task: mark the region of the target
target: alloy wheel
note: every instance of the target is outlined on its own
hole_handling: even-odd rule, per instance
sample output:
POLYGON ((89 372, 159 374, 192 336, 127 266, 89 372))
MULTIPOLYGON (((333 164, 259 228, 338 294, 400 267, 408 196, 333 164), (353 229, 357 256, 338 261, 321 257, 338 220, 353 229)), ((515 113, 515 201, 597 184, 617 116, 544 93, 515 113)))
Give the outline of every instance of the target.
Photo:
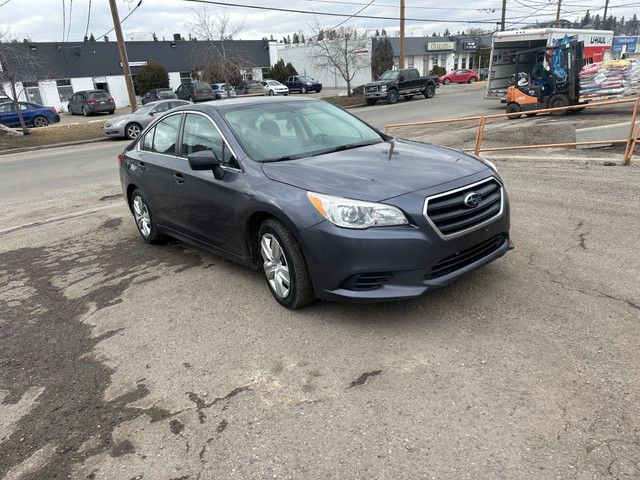
POLYGON ((283 251, 278 241, 273 235, 267 233, 262 236, 261 242, 261 252, 264 263, 263 266, 267 280, 273 292, 279 297, 283 299, 289 295, 291 288, 289 268, 283 251))
POLYGON ((143 237, 148 238, 151 233, 151 221, 148 209, 143 199, 139 196, 135 196, 133 200, 133 209, 135 221, 137 226, 143 237))

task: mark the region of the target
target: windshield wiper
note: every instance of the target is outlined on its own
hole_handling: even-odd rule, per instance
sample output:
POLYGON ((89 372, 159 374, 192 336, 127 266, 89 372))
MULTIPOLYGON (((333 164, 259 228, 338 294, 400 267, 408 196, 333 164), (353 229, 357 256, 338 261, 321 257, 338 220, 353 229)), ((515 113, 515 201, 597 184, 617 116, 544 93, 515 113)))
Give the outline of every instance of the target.
POLYGON ((382 141, 374 140, 368 140, 370 141, 359 142, 343 145, 338 146, 334 148, 327 149, 314 154, 311 156, 316 156, 325 154, 338 152, 356 148, 375 144, 382 143, 382 141))

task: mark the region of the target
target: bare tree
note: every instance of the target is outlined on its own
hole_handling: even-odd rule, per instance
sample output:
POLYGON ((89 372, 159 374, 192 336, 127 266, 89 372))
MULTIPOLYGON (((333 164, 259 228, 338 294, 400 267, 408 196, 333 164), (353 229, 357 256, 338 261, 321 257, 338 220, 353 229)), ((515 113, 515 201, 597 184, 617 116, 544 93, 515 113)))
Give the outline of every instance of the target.
MULTIPOLYGON (((355 27, 340 27, 339 29, 314 43, 311 52, 312 60, 316 68, 334 74, 340 75, 347 84, 348 96, 352 96, 351 83, 357 73, 369 69, 370 65, 370 56, 368 52, 369 41, 365 36, 359 37, 355 27)), ((321 29, 317 25, 315 35, 319 35, 321 29)))
MULTIPOLYGON (((230 83, 237 75, 237 66, 240 60, 234 56, 238 53, 229 51, 227 42, 231 40, 243 30, 244 22, 237 24, 231 23, 229 12, 225 9, 213 12, 209 6, 204 5, 200 8, 192 8, 194 20, 189 22, 185 22, 185 26, 197 39, 206 41, 206 47, 201 53, 200 62, 204 64, 202 70, 206 70, 206 63, 210 62, 212 58, 218 58, 220 62, 219 68, 207 70, 221 72, 229 97, 230 83)), ((218 81, 218 79, 209 79, 209 81, 218 81)))
POLYGON ((19 105, 19 97, 25 89, 24 84, 26 82, 38 81, 38 77, 44 78, 44 64, 41 58, 33 53, 28 43, 21 43, 10 37, 9 32, 0 30, 0 91, 11 100, 19 118, 22 129, 24 135, 28 135, 29 131, 24 121, 19 105))

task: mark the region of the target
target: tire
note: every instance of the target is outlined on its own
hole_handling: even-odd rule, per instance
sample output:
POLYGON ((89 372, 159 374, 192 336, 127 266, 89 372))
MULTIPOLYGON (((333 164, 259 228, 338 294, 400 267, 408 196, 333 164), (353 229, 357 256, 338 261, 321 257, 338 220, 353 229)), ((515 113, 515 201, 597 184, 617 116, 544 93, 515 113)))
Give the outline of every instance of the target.
POLYGON ((320 93, 322 89, 323 88, 318 88, 320 89, 317 89, 316 93, 320 93))
POLYGON ((398 91, 394 89, 392 89, 388 91, 386 101, 387 104, 395 104, 398 100, 399 94, 398 96, 398 91))
POLYGON ((68 107, 68 111, 71 115, 75 115, 75 114, 71 106, 69 104, 68 107))
POLYGON ((135 123, 131 123, 125 126, 125 137, 130 140, 137 138, 140 134, 142 130, 141 126, 139 124, 135 123))
POLYGON ((111 109, 113 110, 109 110, 108 112, 110 115, 114 114, 115 110, 111 109))
POLYGON ((270 96, 274 96, 275 94, 273 90, 269 90, 269 91, 268 95, 270 96))
POLYGON ((293 235, 279 220, 269 219, 262 223, 258 232, 258 246, 263 264, 263 270, 267 284, 273 296, 280 304, 289 309, 297 309, 315 301, 311 280, 305 260, 299 247, 293 235))
POLYGON ((36 116, 33 120, 33 126, 37 128, 38 127, 44 127, 48 126, 50 122, 49 121, 46 117, 42 116, 36 116))
POLYGON ((477 81, 478 79, 475 77, 470 77, 468 81, 468 83, 473 83, 477 81))
POLYGON ((83 105, 82 110, 82 112, 83 116, 87 117, 88 116, 88 112, 87 110, 83 105))
POLYGON ((413 99, 413 95, 406 95, 405 97, 404 95, 404 100, 407 101, 411 101, 413 99))
MULTIPOLYGON (((570 100, 568 95, 564 94, 554 94, 549 100, 547 104, 547 108, 556 108, 568 106, 570 105, 570 100)), ((567 114, 568 110, 549 112, 551 115, 558 116, 563 116, 567 114)))
MULTIPOLYGON (((506 108, 506 112, 507 114, 512 113, 517 113, 522 111, 521 106, 518 104, 514 102, 508 104, 506 108)), ((511 120, 517 119, 521 117, 521 115, 512 115, 508 117, 511 120)))
POLYGON ((372 98, 368 98, 366 99, 365 99, 367 107, 368 106, 372 106, 376 104, 377 100, 378 99, 372 98))
POLYGON ((164 236, 158 231, 147 203, 142 193, 139 189, 133 191, 131 198, 131 210, 139 232, 145 241, 150 244, 155 244, 162 243, 164 236))
POLYGON ((195 102, 192 96, 190 95, 188 98, 189 101, 193 103, 195 103, 195 102))
POLYGON ((451 83, 451 79, 447 78, 443 80, 443 84, 445 85, 449 85, 451 83))
POLYGON ((431 84, 427 85, 424 91, 424 94, 425 98, 429 99, 434 97, 435 93, 435 85, 431 84))
POLYGON ((306 94, 308 91, 306 87, 304 86, 302 86, 300 92, 302 94, 306 94))
POLYGON ((528 117, 533 117, 537 115, 536 113, 527 113, 529 114, 524 114, 528 117))

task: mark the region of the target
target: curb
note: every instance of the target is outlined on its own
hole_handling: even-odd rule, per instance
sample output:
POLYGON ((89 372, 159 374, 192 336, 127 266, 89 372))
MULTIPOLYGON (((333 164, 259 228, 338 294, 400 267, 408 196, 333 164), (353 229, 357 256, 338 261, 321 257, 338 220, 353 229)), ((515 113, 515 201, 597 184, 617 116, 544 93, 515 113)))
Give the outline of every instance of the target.
POLYGON ((79 145, 92 143, 96 143, 111 140, 113 139, 106 137, 104 138, 92 139, 73 142, 68 142, 56 144, 34 146, 30 147, 23 147, 15 149, 8 150, 4 150, 0 151, 0 155, 4 155, 34 151, 45 149, 55 148, 62 147, 79 145))

